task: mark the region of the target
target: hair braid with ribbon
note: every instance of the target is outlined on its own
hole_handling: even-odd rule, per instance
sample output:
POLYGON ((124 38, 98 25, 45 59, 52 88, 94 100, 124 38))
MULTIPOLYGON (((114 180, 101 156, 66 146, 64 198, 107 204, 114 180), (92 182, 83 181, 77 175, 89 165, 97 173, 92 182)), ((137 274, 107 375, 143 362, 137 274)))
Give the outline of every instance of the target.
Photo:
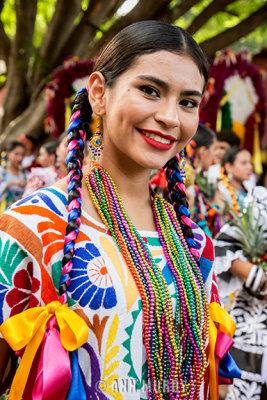
POLYGON ((197 251, 197 247, 192 229, 192 223, 190 217, 190 213, 188 209, 188 202, 186 198, 186 189, 180 172, 179 159, 179 155, 177 155, 169 160, 165 166, 164 169, 168 182, 168 187, 170 195, 170 201, 172 204, 176 213, 178 219, 181 224, 182 230, 191 252, 198 260, 199 258, 199 252, 197 251))
POLYGON ((70 123, 68 130, 68 154, 66 159, 68 167, 68 175, 67 179, 68 185, 68 223, 66 228, 66 232, 64 240, 64 255, 62 261, 62 268, 59 288, 60 300, 64 305, 67 301, 67 296, 66 292, 67 288, 70 284, 70 272, 73 265, 74 249, 75 241, 78 235, 81 222, 80 215, 81 217, 82 192, 81 187, 83 159, 84 157, 84 148, 85 140, 90 138, 91 132, 90 134, 89 123, 91 122, 92 110, 88 98, 88 93, 86 89, 82 89, 77 94, 74 101, 70 123))

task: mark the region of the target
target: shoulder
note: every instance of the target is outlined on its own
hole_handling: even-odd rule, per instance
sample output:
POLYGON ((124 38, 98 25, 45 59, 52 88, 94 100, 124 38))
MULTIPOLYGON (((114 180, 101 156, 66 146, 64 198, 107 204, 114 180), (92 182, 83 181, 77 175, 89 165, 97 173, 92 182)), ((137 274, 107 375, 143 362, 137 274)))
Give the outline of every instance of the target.
POLYGON ((7 231, 12 230, 15 234, 17 229, 24 227, 38 234, 38 227, 41 222, 49 223, 49 221, 53 223, 62 219, 65 220, 67 217, 67 198, 65 193, 56 188, 50 187, 51 188, 41 189, 26 197, 16 202, 3 213, 0 216, 0 230, 7 232, 7 231))

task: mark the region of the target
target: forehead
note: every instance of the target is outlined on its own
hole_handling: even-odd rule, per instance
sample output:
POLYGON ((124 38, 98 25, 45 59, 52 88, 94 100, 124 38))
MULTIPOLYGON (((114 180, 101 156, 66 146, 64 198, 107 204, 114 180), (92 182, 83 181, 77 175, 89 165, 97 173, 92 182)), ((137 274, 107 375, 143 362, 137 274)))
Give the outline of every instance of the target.
POLYGON ((243 150, 237 154, 236 157, 235 161, 246 161, 251 159, 251 155, 250 155, 249 151, 245 150, 243 150))
POLYGON ((228 142, 222 141, 217 141, 217 147, 220 148, 224 149, 226 148, 230 148, 230 144, 228 142))
POLYGON ((204 84, 204 79, 199 70, 198 66, 190 56, 186 55, 181 55, 165 50, 161 50, 150 54, 144 54, 138 57, 135 62, 123 75, 130 77, 141 75, 151 75, 163 80, 170 85, 179 84, 183 84, 189 89, 197 89, 202 92, 204 84))

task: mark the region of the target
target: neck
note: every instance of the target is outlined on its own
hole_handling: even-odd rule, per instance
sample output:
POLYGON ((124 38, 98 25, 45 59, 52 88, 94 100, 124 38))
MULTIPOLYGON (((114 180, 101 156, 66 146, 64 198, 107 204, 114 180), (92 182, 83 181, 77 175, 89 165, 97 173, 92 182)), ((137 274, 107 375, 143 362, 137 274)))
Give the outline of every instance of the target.
POLYGON ((232 179, 231 184, 234 189, 239 192, 241 191, 242 186, 242 182, 240 182, 240 181, 233 178, 232 179))
POLYGON ((17 175, 19 171, 19 168, 16 166, 12 164, 9 164, 9 170, 10 170, 12 174, 17 175))
POLYGON ((147 231, 156 230, 151 205, 151 199, 149 189, 149 180, 151 171, 143 168, 132 168, 129 164, 121 162, 113 158, 106 159, 103 155, 98 163, 107 170, 114 181, 116 185, 124 207, 131 220, 137 229, 147 231))

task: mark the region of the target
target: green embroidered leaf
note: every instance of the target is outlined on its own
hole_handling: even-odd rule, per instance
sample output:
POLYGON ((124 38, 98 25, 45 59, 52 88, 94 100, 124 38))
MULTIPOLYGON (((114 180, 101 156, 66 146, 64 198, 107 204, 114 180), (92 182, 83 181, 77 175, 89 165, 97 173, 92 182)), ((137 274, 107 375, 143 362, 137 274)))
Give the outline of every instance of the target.
POLYGON ((7 240, 4 245, 3 242, 0 238, 0 283, 10 286, 12 285, 12 277, 16 269, 20 264, 27 256, 27 254, 24 250, 20 249, 18 244, 15 242, 10 245, 10 240, 7 240))

